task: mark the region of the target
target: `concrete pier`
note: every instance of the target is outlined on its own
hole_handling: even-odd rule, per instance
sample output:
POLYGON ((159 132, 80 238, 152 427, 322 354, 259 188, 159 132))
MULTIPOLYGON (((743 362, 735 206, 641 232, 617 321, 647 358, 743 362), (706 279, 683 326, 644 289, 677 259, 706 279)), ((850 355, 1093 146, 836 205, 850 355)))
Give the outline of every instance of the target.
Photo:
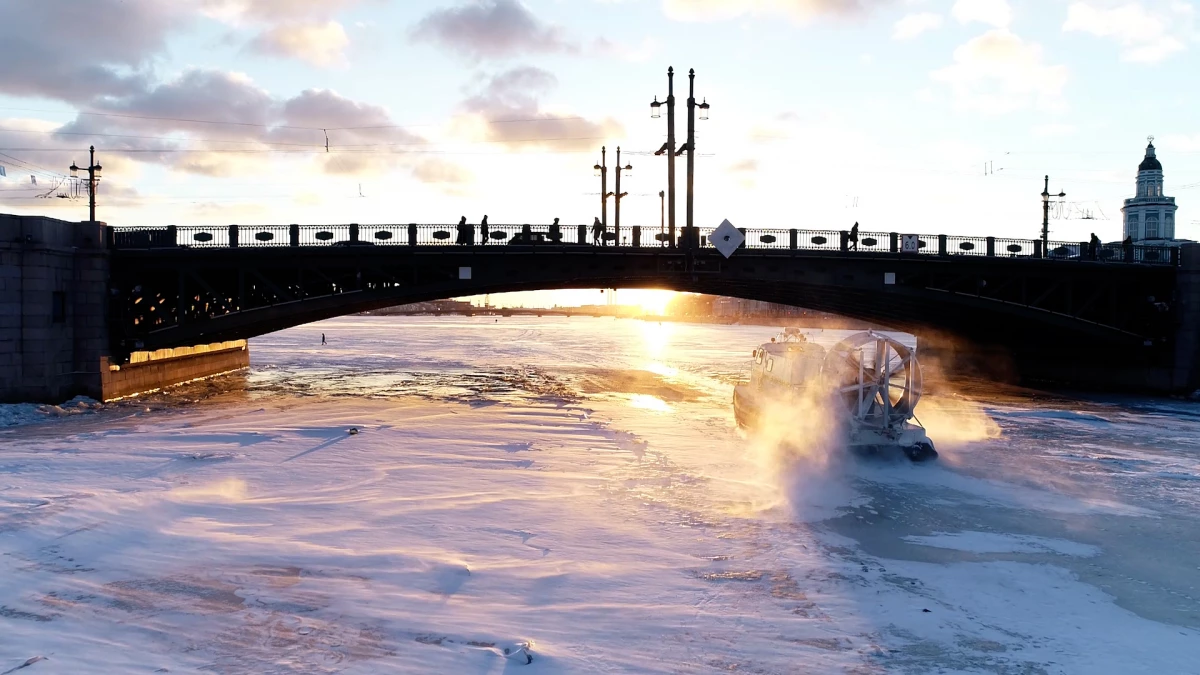
POLYGON ((70 222, 44 217, 27 217, 0 214, 0 402, 37 402, 60 403, 80 394, 104 401, 155 390, 184 382, 249 367, 249 351, 244 341, 162 350, 134 355, 128 364, 110 362, 108 300, 109 260, 104 223, 70 222))
POLYGON ((33 401, 60 402, 78 394, 101 398, 100 358, 108 352, 107 290, 109 260, 103 224, 69 222, 43 217, 26 217, 0 214, 0 401, 33 401))

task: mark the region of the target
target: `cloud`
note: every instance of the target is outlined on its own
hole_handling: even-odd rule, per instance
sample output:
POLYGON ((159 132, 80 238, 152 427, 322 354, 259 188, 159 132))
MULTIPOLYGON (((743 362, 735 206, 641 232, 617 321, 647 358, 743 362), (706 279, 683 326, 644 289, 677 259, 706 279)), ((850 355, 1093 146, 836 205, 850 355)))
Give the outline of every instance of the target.
POLYGON ((199 7, 205 14, 228 23, 259 22, 272 24, 290 22, 305 19, 329 19, 344 9, 362 0, 199 0, 199 7))
POLYGON ((470 0, 455 7, 433 11, 418 22, 410 32, 414 40, 433 42, 473 60, 498 59, 530 53, 578 52, 578 48, 567 41, 560 27, 544 23, 518 0, 470 0))
POLYGON ((581 117, 552 114, 541 109, 539 97, 557 87, 557 79, 547 71, 528 66, 515 68, 493 76, 479 92, 465 100, 462 106, 467 115, 456 125, 460 134, 500 143, 512 148, 552 147, 559 150, 580 150, 594 147, 606 139, 623 133, 621 126, 612 120, 594 122, 581 117))
POLYGON ((457 185, 471 183, 474 178, 471 172, 464 168, 440 159, 428 159, 418 163, 412 167, 412 175, 422 182, 430 184, 446 184, 457 185))
POLYGON ((952 6, 951 14, 961 23, 981 22, 999 28, 1004 28, 1010 25, 1012 18, 1012 11, 1007 0, 959 0, 952 6))
POLYGON ((935 13, 925 12, 906 15, 895 23, 892 38, 898 40, 907 40, 912 39, 925 32, 939 28, 943 23, 943 17, 935 13))
POLYGON ((1151 11, 1141 4, 1130 3, 1110 8, 1098 8, 1087 2, 1074 2, 1068 8, 1068 13, 1062 29, 1066 32, 1078 31, 1113 40, 1122 47, 1121 60, 1132 62, 1151 63, 1162 61, 1172 54, 1187 49, 1187 41, 1195 38, 1195 9, 1186 3, 1172 2, 1169 7, 1158 11, 1151 11))
POLYGON ((1043 109, 1059 109, 1063 107, 1062 90, 1068 78, 1068 71, 1065 66, 1044 64, 1041 46, 1027 42, 1005 29, 994 29, 969 41, 955 50, 952 64, 931 73, 932 80, 948 85, 954 93, 959 108, 997 114, 1031 106, 1043 109))
POLYGON ((820 17, 849 18, 863 15, 878 7, 891 4, 892 0, 663 0, 664 12, 669 18, 680 21, 721 21, 748 15, 755 16, 759 15, 782 14, 802 24, 820 17))
POLYGON ((319 67, 343 64, 345 60, 343 52, 350 42, 341 24, 335 21, 312 23, 287 23, 270 28, 258 34, 248 45, 250 49, 263 54, 294 58, 319 67))
POLYGON ((153 56, 163 51, 168 33, 187 24, 190 18, 177 4, 158 0, 93 0, 84 8, 71 0, 43 0, 36 2, 22 0, 0 3, 0 45, 4 46, 4 65, 0 70, 0 93, 17 96, 44 97, 75 103, 106 95, 122 96, 144 89, 149 81, 149 63, 153 56))
POLYGON ((85 146, 90 134, 106 134, 102 144, 112 154, 163 165, 178 171, 209 176, 244 175, 265 169, 276 153, 295 153, 311 158, 315 168, 327 174, 363 174, 418 164, 427 158, 420 153, 427 140, 398 125, 383 107, 348 99, 332 91, 312 89, 283 100, 274 96, 243 75, 211 70, 193 70, 138 95, 96 102, 94 111, 130 117, 80 115, 74 121, 53 130, 50 136, 58 145, 85 146), (227 124, 199 124, 187 120, 208 120, 227 124), (324 152, 327 133, 332 152, 324 152))

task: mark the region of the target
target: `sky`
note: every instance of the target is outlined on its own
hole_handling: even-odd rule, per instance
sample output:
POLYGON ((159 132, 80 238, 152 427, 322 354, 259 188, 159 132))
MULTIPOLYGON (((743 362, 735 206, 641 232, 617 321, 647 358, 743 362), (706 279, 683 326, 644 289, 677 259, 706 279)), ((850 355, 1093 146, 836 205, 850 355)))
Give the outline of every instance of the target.
MULTIPOLYGON (((64 179, 72 162, 85 167, 93 143, 102 169, 97 218, 113 225, 456 222, 461 217, 498 223, 589 223, 600 212, 599 181, 592 169, 607 146, 607 165, 632 165, 622 184, 622 224, 659 225, 667 161, 652 154, 666 139, 666 120, 651 118, 649 102, 667 96, 667 67, 676 68, 678 143, 684 141, 688 69, 695 69, 695 96, 710 104, 710 120, 696 122, 695 218, 699 226, 786 227, 914 232, 1037 238, 1044 176, 1067 195, 1050 226, 1054 240, 1121 239, 1120 200, 1133 194, 1136 169, 1151 134, 1164 167, 1167 194, 1178 198, 1177 236, 1200 239, 1200 119, 1195 73, 1200 67, 1200 6, 1188 0, 182 0, 90 0, 85 12, 72 0, 0 1, 0 167, 0 212, 87 219, 86 191, 64 179)), ((685 186, 680 158, 677 215, 683 223, 685 186)))

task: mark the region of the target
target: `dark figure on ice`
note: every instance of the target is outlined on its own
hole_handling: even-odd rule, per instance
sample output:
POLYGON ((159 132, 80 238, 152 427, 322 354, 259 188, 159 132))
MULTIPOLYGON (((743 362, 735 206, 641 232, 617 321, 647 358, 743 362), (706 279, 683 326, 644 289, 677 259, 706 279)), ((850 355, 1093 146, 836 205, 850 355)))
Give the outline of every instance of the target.
POLYGON ((600 219, 596 217, 592 226, 593 245, 601 245, 606 227, 601 223, 600 219))
POLYGON ((326 336, 323 332, 321 335, 321 342, 322 346, 327 344, 326 340, 326 336))
POLYGON ((469 245, 473 243, 473 228, 468 224, 465 216, 463 216, 457 226, 457 238, 456 243, 460 245, 469 245))
POLYGON ((488 225, 488 216, 484 215, 481 221, 480 227, 481 235, 481 244, 487 244, 489 236, 488 225))
POLYGON ((1099 255, 1099 251, 1102 244, 1100 240, 1095 233, 1092 232, 1089 243, 1089 259, 1093 260, 1097 260, 1099 255))
POLYGON ((856 221, 850 230, 848 239, 851 249, 857 251, 858 249, 858 241, 859 223, 856 221))

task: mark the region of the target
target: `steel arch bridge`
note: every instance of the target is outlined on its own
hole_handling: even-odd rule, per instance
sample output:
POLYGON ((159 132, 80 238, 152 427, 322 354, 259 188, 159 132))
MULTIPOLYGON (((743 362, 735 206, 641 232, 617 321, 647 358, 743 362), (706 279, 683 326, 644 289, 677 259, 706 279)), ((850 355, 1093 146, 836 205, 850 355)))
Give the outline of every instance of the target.
POLYGON ((634 227, 593 244, 583 226, 492 226, 485 231, 436 225, 294 226, 110 228, 112 352, 119 358, 134 351, 249 338, 300 324, 400 304, 487 293, 568 288, 658 288, 764 300, 830 312, 921 334, 932 330, 982 345, 1002 347, 1019 363, 1081 363, 1118 352, 1144 366, 1169 358, 1177 321, 1173 305, 1178 257, 1177 249, 1053 242, 1045 251, 1040 241, 878 233, 854 235, 844 231, 744 230, 746 242, 726 259, 697 228, 672 243, 634 227))

